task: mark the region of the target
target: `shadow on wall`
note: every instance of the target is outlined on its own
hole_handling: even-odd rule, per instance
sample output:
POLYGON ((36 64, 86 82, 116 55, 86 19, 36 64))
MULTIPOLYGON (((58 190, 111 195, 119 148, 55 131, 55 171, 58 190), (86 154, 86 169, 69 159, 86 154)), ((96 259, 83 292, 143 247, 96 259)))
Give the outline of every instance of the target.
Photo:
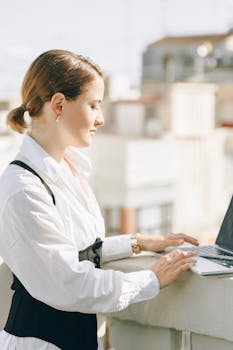
POLYGON ((0 331, 4 328, 7 318, 11 302, 11 300, 13 292, 10 288, 11 285, 13 280, 12 273, 11 271, 6 264, 2 262, 0 257, 0 331))

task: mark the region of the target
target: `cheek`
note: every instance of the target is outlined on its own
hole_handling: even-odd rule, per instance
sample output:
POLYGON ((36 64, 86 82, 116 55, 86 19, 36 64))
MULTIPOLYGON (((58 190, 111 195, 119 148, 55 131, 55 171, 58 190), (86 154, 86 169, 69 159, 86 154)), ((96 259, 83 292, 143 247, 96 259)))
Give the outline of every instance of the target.
POLYGON ((74 133, 84 133, 89 131, 93 126, 95 122, 95 118, 93 111, 92 111, 87 108, 77 108, 79 109, 67 111, 67 113, 64 117, 64 126, 69 132, 74 133))

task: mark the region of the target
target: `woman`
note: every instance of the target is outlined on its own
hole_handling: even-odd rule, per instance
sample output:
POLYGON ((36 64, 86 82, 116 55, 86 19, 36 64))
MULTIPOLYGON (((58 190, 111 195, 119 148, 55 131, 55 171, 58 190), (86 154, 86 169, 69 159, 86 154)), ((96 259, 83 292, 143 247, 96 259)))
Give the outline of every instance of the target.
POLYGON ((25 135, 22 145, 15 162, 7 167, 0 180, 0 254, 15 275, 12 287, 14 294, 10 313, 5 328, 0 334, 0 350, 43 350, 62 349, 66 350, 81 349, 97 349, 96 320, 96 313, 106 313, 120 310, 133 303, 153 298, 159 293, 159 289, 165 287, 196 262, 191 258, 194 254, 175 251, 157 260, 144 271, 128 273, 100 269, 100 263, 129 256, 142 250, 160 251, 169 246, 177 246, 185 241, 198 245, 196 239, 183 235, 171 235, 164 239, 139 235, 134 236, 126 235, 104 238, 104 223, 96 200, 88 184, 90 165, 88 159, 77 149, 89 146, 98 127, 104 123, 101 107, 104 91, 103 72, 89 59, 64 50, 52 50, 42 54, 33 62, 25 76, 22 87, 22 105, 9 113, 8 122, 13 129, 21 133, 28 129, 24 117, 24 111, 28 112, 31 119, 30 127, 25 135))

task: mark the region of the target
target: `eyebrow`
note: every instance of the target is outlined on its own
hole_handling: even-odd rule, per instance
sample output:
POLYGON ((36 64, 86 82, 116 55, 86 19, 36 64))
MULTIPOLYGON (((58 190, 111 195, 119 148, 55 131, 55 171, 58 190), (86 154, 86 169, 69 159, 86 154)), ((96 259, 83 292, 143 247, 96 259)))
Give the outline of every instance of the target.
POLYGON ((102 100, 96 99, 92 101, 100 103, 102 102, 102 100))

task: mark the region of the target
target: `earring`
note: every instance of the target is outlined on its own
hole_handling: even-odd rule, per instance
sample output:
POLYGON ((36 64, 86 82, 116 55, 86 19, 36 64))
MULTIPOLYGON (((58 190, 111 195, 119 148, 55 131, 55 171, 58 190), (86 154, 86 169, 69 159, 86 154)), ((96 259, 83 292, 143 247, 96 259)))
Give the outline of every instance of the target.
POLYGON ((60 119, 61 115, 59 113, 56 118, 56 122, 58 123, 60 119))

